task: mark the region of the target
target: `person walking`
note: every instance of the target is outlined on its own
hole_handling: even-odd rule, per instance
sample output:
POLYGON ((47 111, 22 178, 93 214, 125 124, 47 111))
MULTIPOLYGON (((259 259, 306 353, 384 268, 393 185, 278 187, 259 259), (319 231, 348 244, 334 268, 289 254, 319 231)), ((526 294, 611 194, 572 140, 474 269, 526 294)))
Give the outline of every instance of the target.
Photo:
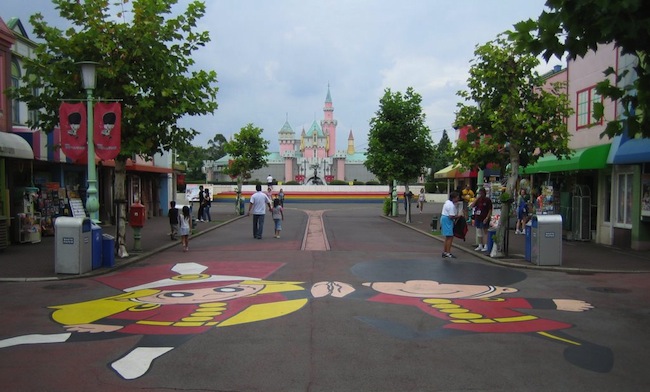
POLYGON ((198 199, 199 197, 199 206, 197 216, 197 221, 203 222, 204 199, 204 189, 202 185, 199 188, 198 199))
POLYGON ((179 225, 179 212, 176 206, 176 201, 170 201, 170 207, 168 211, 168 217, 170 225, 170 237, 172 241, 176 240, 176 236, 178 235, 179 225))
POLYGON ((183 247, 183 251, 185 252, 189 250, 189 237, 191 229, 191 224, 192 226, 190 211, 188 206, 183 206, 181 219, 180 222, 180 228, 179 233, 181 236, 181 243, 183 247))
POLYGON ((404 196, 404 204, 405 212, 408 213, 408 212, 413 195, 414 196, 413 192, 408 189, 408 187, 405 187, 404 196))
POLYGON ((489 224, 492 212, 492 201, 487 197, 485 188, 480 188, 478 192, 478 198, 468 206, 474 209, 475 225, 479 241, 478 245, 475 249, 475 251, 480 251, 484 252, 488 251, 486 242, 488 234, 489 224))
POLYGON ((528 206, 528 202, 526 192, 526 190, 522 188, 518 197, 516 206, 517 210, 517 220, 515 229, 515 234, 525 234, 525 226, 527 222, 529 209, 528 206))
POLYGON ((283 208, 284 206, 284 201, 285 195, 282 188, 281 188, 277 196, 280 201, 280 204, 283 208))
POLYGON ((282 222, 284 218, 283 213, 283 209, 280 203, 280 198, 273 199, 272 217, 274 221, 275 227, 275 238, 280 238, 280 233, 282 230, 282 222))
POLYGON ((211 198, 209 189, 205 189, 204 192, 204 198, 203 217, 204 221, 210 222, 211 220, 211 216, 210 212, 211 206, 211 198))
POLYGON ((456 206, 459 200, 459 193, 453 190, 449 195, 448 200, 443 205, 441 215, 441 229, 442 233, 445 237, 442 255, 443 258, 457 258, 451 252, 454 235, 454 226, 455 220, 462 216, 458 214, 456 206))
POLYGON ((273 178, 271 174, 270 173, 267 177, 267 186, 272 189, 273 185, 273 178))
POLYGON ((426 202, 425 193, 425 189, 423 188, 421 188, 418 197, 418 208, 420 213, 422 213, 424 204, 426 202))
POLYGON ((262 239, 263 229, 266 211, 266 208, 272 209, 270 201, 266 194, 262 192, 262 188, 261 184, 256 184, 256 192, 251 197, 247 216, 251 215, 251 210, 253 213, 253 236, 257 239, 262 239))

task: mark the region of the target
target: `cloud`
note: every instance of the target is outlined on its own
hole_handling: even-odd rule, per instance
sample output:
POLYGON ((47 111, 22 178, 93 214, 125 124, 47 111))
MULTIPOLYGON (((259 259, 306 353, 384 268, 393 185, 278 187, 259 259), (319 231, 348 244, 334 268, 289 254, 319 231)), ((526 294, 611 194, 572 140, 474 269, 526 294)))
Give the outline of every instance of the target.
MULTIPOLYGON (((384 90, 403 91, 410 85, 423 97, 422 107, 435 140, 439 138, 445 128, 453 138, 451 127, 458 98, 455 93, 465 87, 470 62, 476 45, 485 43, 520 20, 535 18, 542 12, 546 0, 460 0, 453 2, 437 0, 412 0, 401 2, 390 0, 275 0, 205 0, 206 14, 198 23, 198 30, 210 32, 211 42, 193 54, 197 69, 215 70, 218 75, 218 109, 214 115, 184 118, 180 125, 194 127, 202 133, 191 143, 204 146, 217 132, 229 136, 250 122, 265 130, 264 137, 271 141, 271 150, 278 150, 277 135, 287 117, 297 133, 323 118, 323 107, 329 84, 338 126, 337 149, 346 149, 349 130, 353 131, 357 148, 366 147, 369 121, 378 109, 384 90)), ((0 16, 6 20, 17 15, 26 25, 31 11, 24 6, 24 0, 4 0, 0 16)), ((62 23, 52 3, 39 5, 39 11, 58 25, 62 23)), ((185 9, 191 0, 179 0, 174 10, 185 9)))

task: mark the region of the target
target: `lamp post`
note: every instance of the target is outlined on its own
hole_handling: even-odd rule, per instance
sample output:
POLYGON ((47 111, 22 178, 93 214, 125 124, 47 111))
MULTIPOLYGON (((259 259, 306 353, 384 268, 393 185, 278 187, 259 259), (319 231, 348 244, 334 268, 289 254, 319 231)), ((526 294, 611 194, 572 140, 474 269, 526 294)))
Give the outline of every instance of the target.
POLYGON ((88 61, 78 62, 81 67, 83 86, 87 94, 87 152, 88 156, 87 165, 87 180, 88 184, 87 193, 86 208, 92 221, 98 223, 99 221, 99 208, 95 156, 93 119, 93 93, 96 83, 96 66, 100 63, 88 61))

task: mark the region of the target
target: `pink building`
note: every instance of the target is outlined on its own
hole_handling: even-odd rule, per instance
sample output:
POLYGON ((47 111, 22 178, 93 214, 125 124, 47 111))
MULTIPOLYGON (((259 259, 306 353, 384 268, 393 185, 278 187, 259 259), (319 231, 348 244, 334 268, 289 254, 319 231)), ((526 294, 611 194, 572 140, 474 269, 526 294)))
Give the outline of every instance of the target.
MULTIPOLYGON (((278 132, 279 152, 270 152, 267 157, 267 167, 253 172, 250 180, 264 182, 269 174, 278 182, 296 181, 301 184, 327 184, 333 180, 366 182, 376 180, 375 175, 369 172, 364 165, 366 157, 365 152, 356 152, 352 130, 349 131, 346 150, 336 150, 337 130, 338 121, 334 118, 334 110, 329 85, 323 109, 323 119, 319 122, 314 120, 308 129, 303 128, 298 136, 287 119, 278 132)), ((205 161, 204 165, 208 182, 231 181, 230 177, 222 173, 223 168, 227 167, 230 157, 226 156, 217 161, 205 161)))

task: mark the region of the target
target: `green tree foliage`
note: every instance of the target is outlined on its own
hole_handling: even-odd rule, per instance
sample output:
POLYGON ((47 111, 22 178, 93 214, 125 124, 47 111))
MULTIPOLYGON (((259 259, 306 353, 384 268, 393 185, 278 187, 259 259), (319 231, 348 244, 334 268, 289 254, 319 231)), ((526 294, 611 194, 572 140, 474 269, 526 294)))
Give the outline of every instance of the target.
POLYGON ((437 145, 434 148, 434 152, 430 166, 431 170, 430 179, 434 181, 434 175, 437 171, 441 170, 450 165, 453 161, 453 147, 447 133, 447 130, 445 129, 441 138, 437 145))
MULTIPOLYGON (((544 81, 533 69, 540 63, 536 57, 516 52, 512 43, 501 38, 477 47, 468 78, 468 90, 457 92, 466 101, 459 103, 454 126, 470 128, 466 140, 458 140, 454 158, 465 168, 485 168, 488 163, 500 163, 503 170, 508 163, 506 192, 514 195, 520 165, 534 164, 541 155, 551 153, 565 159, 571 152, 568 146, 569 136, 565 120, 572 112, 566 95, 560 91, 561 84, 547 90, 542 88, 544 81)), ((503 203, 499 230, 505 231, 505 221, 509 215, 510 204, 503 203)), ((503 248, 502 242, 499 249, 503 248)))
POLYGON ((218 134, 208 141, 208 147, 206 150, 206 159, 211 160, 218 160, 226 155, 225 147, 227 140, 223 134, 218 134))
MULTIPOLYGON (((407 185, 409 181, 419 177, 423 172, 425 167, 429 165, 434 154, 434 145, 430 135, 430 130, 425 124, 425 115, 422 111, 421 104, 421 96, 413 91, 413 87, 408 87, 404 95, 400 92, 392 93, 390 89, 386 89, 384 95, 380 100, 380 106, 375 116, 370 121, 368 148, 365 166, 383 183, 393 179, 407 185)), ((406 223, 410 222, 410 204, 406 214, 406 223)))
MULTIPOLYGON (((183 116, 213 113, 216 107, 216 72, 191 69, 194 64, 193 53, 210 41, 208 32, 195 32, 198 20, 205 14, 205 4, 199 1, 191 2, 183 13, 173 17, 170 10, 177 0, 116 0, 116 4, 110 5, 108 0, 52 0, 62 18, 69 21, 70 27, 63 31, 48 24, 39 12, 30 18, 35 34, 43 43, 36 48, 33 59, 25 58, 26 73, 21 87, 11 92, 20 100, 26 102, 30 109, 43 111, 37 122, 29 125, 50 132, 58 123, 58 110, 61 100, 85 99, 77 63, 83 61, 95 61, 99 64, 95 97, 120 100, 122 105, 122 128, 121 151, 116 161, 115 192, 116 199, 126 199, 125 184, 125 161, 136 154, 147 157, 188 143, 198 133, 195 129, 180 127, 176 122, 183 116), (131 7, 122 13, 123 7, 131 7)), ((125 233, 125 208, 123 204, 119 223, 120 233, 125 233)), ((127 255, 123 236, 119 235, 120 256, 127 255)))
MULTIPOLYGON (((622 119, 609 119, 604 134, 611 136, 621 133, 626 125, 631 135, 640 135, 650 138, 650 121, 647 115, 650 103, 650 64, 647 56, 650 50, 650 3, 644 0, 605 1, 598 0, 550 0, 545 3, 548 9, 541 13, 537 21, 529 19, 516 24, 514 32, 509 32, 511 37, 516 40, 518 48, 529 51, 536 55, 541 54, 547 61, 554 56, 561 59, 566 53, 571 60, 584 55, 590 50, 597 50, 599 44, 617 43, 622 53, 636 57, 636 64, 634 68, 637 78, 629 85, 618 83, 626 76, 627 70, 617 76, 617 85, 612 85, 607 78, 597 85, 597 90, 600 94, 613 100, 619 100, 624 108, 622 119)), ((597 104, 595 117, 600 120, 603 116, 602 104, 597 104)), ((610 68, 603 70, 606 75, 613 74, 616 70, 610 68)))
POLYGON ((405 184, 421 175, 425 167, 429 165, 434 154, 434 145, 428 128, 425 124, 425 115, 422 111, 421 104, 421 96, 413 91, 413 87, 409 87, 404 95, 400 92, 392 93, 390 89, 386 89, 375 117, 370 120, 369 140, 365 166, 370 171, 383 183, 393 179, 405 184))
POLYGON ((267 153, 269 142, 262 137, 263 129, 256 127, 251 123, 249 123, 233 136, 233 139, 225 143, 224 148, 225 152, 231 156, 231 161, 228 168, 224 172, 229 175, 237 177, 238 189, 239 194, 244 180, 250 178, 252 170, 253 171, 267 166, 267 153))

